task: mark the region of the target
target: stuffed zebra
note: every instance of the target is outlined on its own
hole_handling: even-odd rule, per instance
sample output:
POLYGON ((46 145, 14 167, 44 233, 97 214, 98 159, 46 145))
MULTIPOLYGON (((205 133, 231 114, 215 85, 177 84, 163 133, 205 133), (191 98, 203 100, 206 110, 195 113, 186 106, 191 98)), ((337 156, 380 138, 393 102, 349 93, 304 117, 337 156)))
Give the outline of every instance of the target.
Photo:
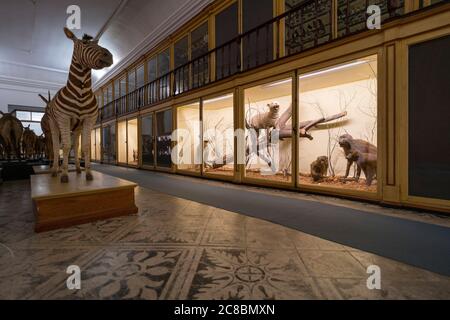
MULTIPOLYGON (((68 28, 63 28, 67 38, 73 41, 74 47, 72 61, 66 86, 60 89, 48 105, 46 113, 48 113, 53 145, 53 152, 54 156, 52 170, 52 175, 56 176, 58 172, 59 163, 57 155, 59 154, 60 139, 63 152, 63 161, 61 177, 61 183, 68 183, 68 160, 71 147, 71 131, 75 128, 80 128, 74 132, 74 141, 78 141, 81 134, 82 151, 85 159, 86 180, 93 180, 90 161, 91 131, 97 119, 98 113, 98 104, 95 96, 92 91, 91 72, 92 69, 99 70, 113 65, 113 56, 107 49, 100 46, 97 39, 94 39, 90 36, 84 35, 82 39, 78 39, 68 28)), ((77 173, 81 173, 79 165, 78 148, 74 149, 77 169, 77 173)))

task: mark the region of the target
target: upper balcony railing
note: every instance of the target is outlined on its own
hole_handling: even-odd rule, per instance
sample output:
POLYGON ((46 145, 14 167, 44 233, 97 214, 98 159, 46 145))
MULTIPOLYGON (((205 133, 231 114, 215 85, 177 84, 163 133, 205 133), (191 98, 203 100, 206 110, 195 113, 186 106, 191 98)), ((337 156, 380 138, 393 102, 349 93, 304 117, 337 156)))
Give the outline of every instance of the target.
POLYGON ((163 101, 169 98, 249 70, 288 56, 310 49, 337 39, 351 35, 367 29, 366 22, 368 17, 367 10, 368 6, 374 4, 380 6, 382 23, 404 14, 404 0, 310 0, 304 2, 288 11, 248 31, 225 43, 135 90, 130 93, 107 104, 101 108, 100 121, 106 121, 115 117, 132 113, 140 109, 163 101))

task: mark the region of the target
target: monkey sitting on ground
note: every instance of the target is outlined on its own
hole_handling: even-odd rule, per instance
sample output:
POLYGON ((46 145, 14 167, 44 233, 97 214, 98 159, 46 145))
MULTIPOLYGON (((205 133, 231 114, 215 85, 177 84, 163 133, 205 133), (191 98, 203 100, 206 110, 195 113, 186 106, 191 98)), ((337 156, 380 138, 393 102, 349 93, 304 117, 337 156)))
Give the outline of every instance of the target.
POLYGON ((377 158, 376 154, 364 153, 356 151, 353 151, 345 157, 349 160, 356 163, 359 169, 363 171, 366 177, 366 185, 369 186, 371 185, 373 180, 376 175, 377 171, 377 158))
MULTIPOLYGON (((371 155, 377 158, 377 147, 370 143, 366 141, 359 139, 354 139, 350 134, 345 134, 339 137, 339 145, 343 148, 345 156, 347 160, 347 165, 345 174, 344 179, 347 179, 351 166, 355 161, 351 160, 348 156, 355 151, 361 153, 366 153, 371 155)), ((355 180, 358 181, 360 177, 361 171, 361 166, 357 165, 355 180)))
POLYGON ((326 175, 328 170, 329 164, 328 157, 324 156, 319 156, 315 161, 311 163, 310 167, 311 171, 311 178, 312 176, 314 182, 317 182, 323 179, 326 175))

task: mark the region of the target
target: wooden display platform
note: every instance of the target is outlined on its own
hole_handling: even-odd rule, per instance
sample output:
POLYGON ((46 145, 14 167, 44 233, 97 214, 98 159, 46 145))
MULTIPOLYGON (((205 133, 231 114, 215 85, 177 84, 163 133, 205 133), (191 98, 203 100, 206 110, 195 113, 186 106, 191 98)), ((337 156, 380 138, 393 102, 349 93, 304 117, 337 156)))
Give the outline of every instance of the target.
MULTIPOLYGON (((32 167, 35 174, 47 174, 51 173, 51 166, 49 165, 37 165, 32 167)), ((75 165, 71 164, 69 164, 68 169, 69 172, 75 172, 76 170, 76 169, 75 165)), ((81 169, 83 171, 85 170, 82 166, 81 169)), ((61 172, 61 170, 58 171, 61 172)))
POLYGON ((134 190, 137 185, 135 183, 107 175, 92 170, 94 181, 86 181, 85 174, 69 173, 69 183, 65 184, 60 182, 60 177, 53 177, 49 174, 31 175, 31 195, 33 204, 33 208, 36 218, 35 231, 40 232, 47 231, 114 217, 133 214, 137 213, 138 209, 135 204, 134 190))

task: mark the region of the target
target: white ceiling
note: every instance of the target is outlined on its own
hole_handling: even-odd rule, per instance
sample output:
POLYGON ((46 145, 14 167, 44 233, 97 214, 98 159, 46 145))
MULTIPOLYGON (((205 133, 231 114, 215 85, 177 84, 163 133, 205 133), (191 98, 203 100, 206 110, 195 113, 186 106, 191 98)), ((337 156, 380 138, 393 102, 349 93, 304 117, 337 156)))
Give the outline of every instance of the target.
MULTIPOLYGON (((110 17, 123 0, 1 0, 0 11, 0 85, 17 85, 25 87, 56 89, 65 83, 72 53, 72 42, 65 37, 63 31, 68 15, 66 11, 69 5, 75 4, 81 7, 81 30, 75 30, 76 35, 80 37, 84 32, 95 36, 110 17)), ((102 72, 94 73, 94 82, 99 80, 103 81, 113 75, 127 63, 141 55, 203 9, 212 0, 128 0, 122 10, 114 17, 100 40, 100 44, 108 48, 114 55, 114 66, 102 72)))

